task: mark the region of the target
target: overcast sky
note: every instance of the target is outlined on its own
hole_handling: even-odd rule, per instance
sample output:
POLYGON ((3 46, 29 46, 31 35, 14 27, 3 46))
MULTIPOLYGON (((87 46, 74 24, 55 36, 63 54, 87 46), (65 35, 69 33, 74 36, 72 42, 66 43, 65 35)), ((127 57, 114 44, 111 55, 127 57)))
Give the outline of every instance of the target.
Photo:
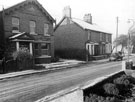
MULTIPOLYGON (((113 35, 113 39, 115 38, 116 32, 116 18, 118 15, 119 19, 119 35, 122 34, 127 34, 128 28, 133 24, 131 23, 127 23, 127 20, 130 19, 135 19, 135 0, 38 0, 46 10, 50 13, 53 18, 57 20, 58 23, 61 20, 62 16, 62 11, 65 6, 70 6, 72 10, 72 17, 76 18, 83 19, 84 14, 89 13, 91 13, 93 18, 93 22, 97 24, 105 29, 109 30, 113 35)), ((23 0, 0 0, 0 7, 2 4, 5 8, 11 6, 20 2, 25 1, 23 0)))

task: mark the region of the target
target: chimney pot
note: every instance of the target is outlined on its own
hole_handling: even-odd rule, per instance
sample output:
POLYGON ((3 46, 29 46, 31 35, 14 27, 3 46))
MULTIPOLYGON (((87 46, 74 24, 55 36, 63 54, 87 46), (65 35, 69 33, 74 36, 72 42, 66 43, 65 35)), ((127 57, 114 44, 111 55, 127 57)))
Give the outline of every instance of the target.
POLYGON ((71 10, 70 6, 66 6, 65 8, 64 6, 63 13, 63 17, 66 17, 71 18, 71 10))
POLYGON ((92 17, 90 13, 86 14, 85 14, 83 19, 84 19, 85 22, 92 24, 92 17))

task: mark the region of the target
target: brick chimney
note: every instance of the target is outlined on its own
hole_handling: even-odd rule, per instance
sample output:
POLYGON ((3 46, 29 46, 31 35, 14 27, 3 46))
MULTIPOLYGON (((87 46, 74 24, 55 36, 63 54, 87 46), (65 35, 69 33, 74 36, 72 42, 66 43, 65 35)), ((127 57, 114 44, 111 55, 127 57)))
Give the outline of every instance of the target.
POLYGON ((85 22, 92 24, 92 17, 90 13, 86 14, 85 14, 83 18, 85 22))
POLYGON ((65 8, 64 6, 63 13, 63 17, 66 17, 71 18, 71 10, 70 6, 66 6, 65 8))

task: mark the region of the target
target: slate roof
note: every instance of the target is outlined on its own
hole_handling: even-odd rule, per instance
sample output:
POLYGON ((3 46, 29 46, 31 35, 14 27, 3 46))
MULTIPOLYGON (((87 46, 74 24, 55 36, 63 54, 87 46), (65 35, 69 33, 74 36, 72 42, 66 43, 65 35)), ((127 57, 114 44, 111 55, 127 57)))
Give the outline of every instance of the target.
MULTIPOLYGON (((96 24, 91 24, 79 19, 75 18, 68 18, 69 19, 76 24, 84 29, 88 29, 89 30, 101 32, 105 33, 112 34, 112 33, 108 31, 96 24)), ((57 29, 64 20, 65 19, 67 18, 65 17, 56 25, 56 28, 55 26, 54 31, 57 29)))
POLYGON ((91 24, 79 19, 73 18, 71 20, 76 23, 84 29, 86 29, 100 32, 112 34, 110 32, 104 29, 96 24, 91 24))

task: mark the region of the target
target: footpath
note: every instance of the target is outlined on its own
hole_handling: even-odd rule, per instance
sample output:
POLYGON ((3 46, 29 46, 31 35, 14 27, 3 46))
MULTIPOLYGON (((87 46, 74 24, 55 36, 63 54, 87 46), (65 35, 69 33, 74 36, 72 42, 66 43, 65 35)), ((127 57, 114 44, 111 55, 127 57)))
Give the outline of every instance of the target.
MULTIPOLYGON (((61 60, 60 62, 47 64, 42 64, 43 67, 44 65, 44 69, 34 70, 35 69, 30 70, 20 71, 7 73, 5 74, 0 74, 0 80, 11 78, 22 76, 34 74, 45 72, 53 71, 65 69, 69 68, 73 68, 76 67, 77 69, 77 67, 82 65, 85 64, 101 64, 106 63, 110 60, 107 59, 97 60, 87 62, 83 61, 73 60, 63 60, 65 59, 61 60)), ((135 55, 132 55, 133 58, 135 55)))

